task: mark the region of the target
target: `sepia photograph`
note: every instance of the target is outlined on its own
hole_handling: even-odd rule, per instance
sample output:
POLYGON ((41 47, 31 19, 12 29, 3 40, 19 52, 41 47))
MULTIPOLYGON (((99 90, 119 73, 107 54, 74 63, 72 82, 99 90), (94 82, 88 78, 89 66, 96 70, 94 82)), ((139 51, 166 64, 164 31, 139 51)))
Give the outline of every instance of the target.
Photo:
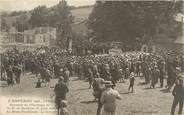
POLYGON ((183 34, 184 16, 184 1, 180 0, 161 0, 157 1, 125 0, 47 0, 0 0, 0 115, 184 115, 184 38, 183 34))

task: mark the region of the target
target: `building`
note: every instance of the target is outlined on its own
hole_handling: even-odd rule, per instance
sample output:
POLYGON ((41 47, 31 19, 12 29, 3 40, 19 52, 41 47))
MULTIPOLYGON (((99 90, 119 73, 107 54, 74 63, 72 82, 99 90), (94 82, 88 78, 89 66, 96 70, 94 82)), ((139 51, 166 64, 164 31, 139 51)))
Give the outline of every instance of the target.
POLYGON ((27 44, 30 44, 34 46, 45 46, 50 47, 55 46, 56 38, 56 28, 46 27, 38 27, 31 30, 28 30, 24 31, 24 38, 25 42, 23 43, 27 44))
POLYGON ((34 49, 43 46, 50 47, 55 46, 56 36, 56 28, 46 27, 38 27, 30 30, 26 30, 23 32, 17 32, 15 28, 13 27, 12 27, 9 32, 2 32, 1 38, 2 42, 2 48, 6 49, 15 48, 15 47, 19 49, 34 49))

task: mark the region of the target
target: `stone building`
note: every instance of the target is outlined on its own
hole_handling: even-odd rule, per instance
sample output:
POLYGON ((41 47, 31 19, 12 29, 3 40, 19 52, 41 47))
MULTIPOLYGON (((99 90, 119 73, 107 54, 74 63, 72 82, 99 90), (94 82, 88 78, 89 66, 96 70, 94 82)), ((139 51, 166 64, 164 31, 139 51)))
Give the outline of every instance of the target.
POLYGON ((12 27, 9 32, 3 32, 1 36, 1 41, 3 42, 2 44, 2 48, 6 49, 15 48, 15 47, 19 49, 32 49, 37 48, 43 46, 50 47, 55 46, 56 36, 56 30, 55 28, 47 27, 38 27, 30 30, 26 30, 23 32, 17 32, 15 28, 12 27))

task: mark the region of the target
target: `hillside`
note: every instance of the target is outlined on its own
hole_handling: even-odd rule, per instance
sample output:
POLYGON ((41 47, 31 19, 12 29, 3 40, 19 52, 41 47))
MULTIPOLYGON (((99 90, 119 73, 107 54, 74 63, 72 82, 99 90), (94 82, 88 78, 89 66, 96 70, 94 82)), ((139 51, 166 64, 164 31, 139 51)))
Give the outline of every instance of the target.
POLYGON ((72 15, 75 17, 74 21, 75 23, 79 21, 80 22, 85 20, 88 19, 89 16, 92 11, 93 7, 91 6, 89 7, 79 8, 71 10, 72 15))
MULTIPOLYGON (((87 6, 89 7, 85 7, 73 8, 71 11, 71 12, 74 17, 74 23, 78 23, 82 22, 87 19, 88 19, 89 14, 92 12, 93 6, 87 6)), ((10 16, 4 17, 6 21, 6 23, 9 27, 13 26, 13 23, 15 23, 17 18, 18 18, 23 14, 26 12, 22 12, 24 13, 14 16, 10 16)), ((31 15, 31 11, 27 12, 26 15, 28 15, 29 18, 31 15)))

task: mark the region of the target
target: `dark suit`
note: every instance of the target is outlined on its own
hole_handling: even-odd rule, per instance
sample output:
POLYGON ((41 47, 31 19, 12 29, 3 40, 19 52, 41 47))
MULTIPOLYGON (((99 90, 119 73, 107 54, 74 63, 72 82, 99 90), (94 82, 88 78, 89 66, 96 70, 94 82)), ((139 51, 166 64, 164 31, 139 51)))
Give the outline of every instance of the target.
POLYGON ((176 85, 174 88, 173 92, 172 93, 174 97, 174 98, 171 111, 171 115, 174 115, 175 111, 175 109, 179 102, 179 110, 178 114, 181 114, 182 112, 183 107, 184 93, 184 87, 181 85, 176 85))
POLYGON ((54 91, 56 96, 55 99, 55 100, 56 105, 59 109, 60 105, 61 100, 65 100, 66 98, 66 94, 69 90, 67 86, 64 82, 63 82, 56 84, 54 91))

